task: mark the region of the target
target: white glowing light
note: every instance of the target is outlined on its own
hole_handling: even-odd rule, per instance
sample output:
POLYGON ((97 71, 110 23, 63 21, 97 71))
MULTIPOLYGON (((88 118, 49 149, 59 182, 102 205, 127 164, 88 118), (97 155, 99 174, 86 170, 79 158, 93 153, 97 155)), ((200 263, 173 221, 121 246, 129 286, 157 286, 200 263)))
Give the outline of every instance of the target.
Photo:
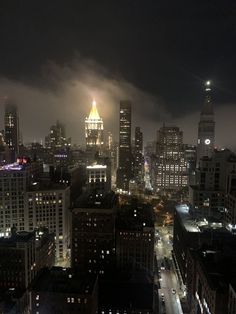
POLYGON ((101 165, 95 164, 97 165, 88 166, 85 168, 90 169, 105 169, 108 167, 105 165, 101 165))

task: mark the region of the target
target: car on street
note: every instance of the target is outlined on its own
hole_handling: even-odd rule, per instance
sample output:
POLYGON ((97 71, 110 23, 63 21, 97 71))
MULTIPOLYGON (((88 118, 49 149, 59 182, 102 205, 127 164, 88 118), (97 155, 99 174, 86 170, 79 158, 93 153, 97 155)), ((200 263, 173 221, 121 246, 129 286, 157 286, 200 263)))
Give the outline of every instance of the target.
POLYGON ((165 270, 165 267, 163 261, 161 264, 161 270, 165 270))

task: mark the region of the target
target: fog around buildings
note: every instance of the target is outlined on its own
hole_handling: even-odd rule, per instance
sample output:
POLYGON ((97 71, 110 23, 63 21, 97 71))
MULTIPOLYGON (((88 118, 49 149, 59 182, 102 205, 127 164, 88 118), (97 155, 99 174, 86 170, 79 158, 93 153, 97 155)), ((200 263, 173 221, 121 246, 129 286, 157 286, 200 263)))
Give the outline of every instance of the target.
MULTIPOLYGON (((156 130, 164 123, 179 126, 184 132, 184 142, 196 144, 196 133, 199 114, 202 104, 199 104, 199 111, 195 111, 191 113, 182 112, 180 107, 177 119, 168 108, 168 104, 160 97, 158 97, 159 91, 156 91, 156 95, 152 95, 135 86, 121 77, 115 77, 110 74, 108 69, 103 67, 93 60, 85 59, 78 57, 69 64, 61 66, 50 61, 42 67, 41 77, 34 78, 30 81, 11 80, 1 77, 0 82, 0 115, 3 117, 4 105, 7 96, 9 101, 15 102, 19 106, 20 122, 20 127, 25 142, 35 141, 39 141, 44 138, 47 133, 50 126, 58 119, 66 124, 67 135, 72 137, 72 143, 84 143, 84 119, 88 115, 91 105, 92 99, 96 99, 99 112, 104 121, 104 125, 105 131, 111 131, 118 140, 118 121, 119 101, 122 99, 130 99, 133 104, 133 125, 139 125, 145 130, 144 137, 145 142, 156 139, 156 130)), ((223 104, 215 108, 216 130, 216 142, 218 146, 223 146, 232 147, 231 135, 235 132, 234 119, 236 108, 232 104, 223 104), (227 127, 225 127, 225 121, 227 121, 227 127)), ((3 118, 0 119, 0 125, 3 129, 3 118)), ((198 93, 203 93, 200 89, 198 93)))

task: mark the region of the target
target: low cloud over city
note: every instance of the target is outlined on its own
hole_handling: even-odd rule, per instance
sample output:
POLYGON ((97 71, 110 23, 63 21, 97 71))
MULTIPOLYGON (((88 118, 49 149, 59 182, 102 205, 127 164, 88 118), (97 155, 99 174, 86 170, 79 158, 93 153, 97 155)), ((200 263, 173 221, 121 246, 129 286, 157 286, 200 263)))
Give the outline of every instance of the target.
MULTIPOLYGON (((67 134, 72 137, 72 143, 84 143, 84 119, 89 113, 92 100, 96 99, 99 113, 104 121, 105 127, 105 131, 111 131, 118 140, 119 101, 123 99, 128 99, 132 101, 133 107, 133 128, 136 124, 145 130, 144 135, 145 141, 155 140, 156 136, 156 131, 163 123, 180 126, 184 132, 184 137, 186 142, 193 143, 196 139, 197 122, 202 104, 199 102, 199 110, 191 113, 182 112, 180 107, 179 117, 175 118, 168 105, 161 97, 158 97, 158 91, 153 95, 137 87, 120 76, 115 77, 107 69, 91 59, 85 59, 78 57, 69 63, 62 66, 51 61, 42 66, 40 75, 31 79, 14 80, 2 77, 0 81, 1 99, 1 116, 3 117, 4 105, 5 102, 13 102, 17 104, 19 108, 20 122, 20 128, 26 142, 43 140, 49 131, 49 127, 58 119, 66 125, 67 134)), ((235 106, 228 104, 215 107, 217 125, 216 132, 216 143, 221 146, 227 145, 230 146, 229 135, 235 131, 232 109, 236 111, 235 106), (224 124, 225 118, 228 121, 226 130, 224 124)), ((3 118, 0 123, 3 128, 3 118)), ((198 93, 203 93, 200 89, 198 93)))

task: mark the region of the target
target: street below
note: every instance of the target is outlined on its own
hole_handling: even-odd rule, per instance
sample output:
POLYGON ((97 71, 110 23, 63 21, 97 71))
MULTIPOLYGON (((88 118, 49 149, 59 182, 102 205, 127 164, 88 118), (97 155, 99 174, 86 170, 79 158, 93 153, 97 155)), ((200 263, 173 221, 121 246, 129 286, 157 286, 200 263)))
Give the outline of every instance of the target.
POLYGON ((170 226, 158 226, 155 231, 156 242, 155 247, 155 251, 157 260, 158 270, 157 269, 158 274, 156 279, 160 284, 158 292, 159 292, 159 314, 183 314, 181 307, 180 300, 180 296, 182 296, 182 292, 180 288, 174 268, 172 256, 172 250, 173 228, 170 226))

